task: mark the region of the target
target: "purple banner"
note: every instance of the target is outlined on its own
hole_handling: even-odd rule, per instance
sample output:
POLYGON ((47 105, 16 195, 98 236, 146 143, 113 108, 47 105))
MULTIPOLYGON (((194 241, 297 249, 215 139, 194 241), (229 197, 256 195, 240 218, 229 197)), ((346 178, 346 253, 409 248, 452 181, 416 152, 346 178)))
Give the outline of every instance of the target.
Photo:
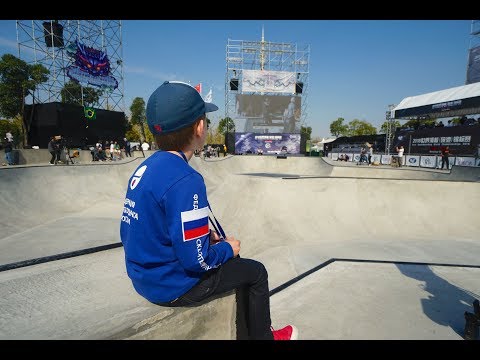
POLYGON ((264 134, 260 133, 235 133, 235 154, 258 154, 260 153, 265 155, 286 154, 300 154, 300 146, 301 134, 272 133, 264 134))

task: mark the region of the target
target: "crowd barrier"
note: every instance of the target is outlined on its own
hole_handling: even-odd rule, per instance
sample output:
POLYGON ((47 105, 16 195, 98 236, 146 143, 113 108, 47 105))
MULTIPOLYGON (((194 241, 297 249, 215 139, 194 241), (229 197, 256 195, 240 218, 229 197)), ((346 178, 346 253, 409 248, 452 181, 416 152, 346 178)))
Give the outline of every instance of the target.
MULTIPOLYGON (((434 168, 441 168, 442 160, 441 155, 403 155, 403 165, 413 167, 434 168)), ((449 155, 449 170, 453 166, 475 167, 480 165, 480 159, 472 156, 455 156, 449 155)), ((397 156, 394 154, 373 154, 371 161, 382 165, 392 165, 392 157, 397 156)), ((349 158, 348 162, 354 162, 356 163, 360 161, 360 153, 329 153, 328 157, 334 161, 338 160, 340 154, 346 154, 349 158)))

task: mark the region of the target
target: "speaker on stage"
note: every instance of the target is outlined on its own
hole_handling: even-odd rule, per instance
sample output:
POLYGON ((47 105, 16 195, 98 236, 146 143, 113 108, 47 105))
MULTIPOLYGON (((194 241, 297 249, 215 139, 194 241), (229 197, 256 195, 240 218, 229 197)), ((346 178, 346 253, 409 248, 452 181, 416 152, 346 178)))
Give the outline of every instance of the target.
POLYGON ((297 82, 295 86, 295 93, 300 94, 303 92, 303 84, 304 86, 303 82, 297 82))
POLYGON ((230 81, 230 90, 238 91, 238 84, 239 80, 234 78, 233 77, 230 81))
POLYGON ((64 47, 63 32, 63 26, 56 21, 49 22, 47 21, 43 23, 45 42, 47 47, 64 47))

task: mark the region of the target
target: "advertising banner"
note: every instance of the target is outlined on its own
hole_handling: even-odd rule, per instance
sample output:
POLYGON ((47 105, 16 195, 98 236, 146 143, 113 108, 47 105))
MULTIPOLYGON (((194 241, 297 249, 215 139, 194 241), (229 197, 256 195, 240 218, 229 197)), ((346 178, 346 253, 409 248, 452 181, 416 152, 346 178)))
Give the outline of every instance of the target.
POLYGON ((259 92, 266 93, 264 92, 286 93, 295 94, 296 76, 295 72, 261 70, 243 70, 242 83, 242 92, 259 92))
POLYGON ((420 166, 420 156, 415 156, 407 155, 406 158, 406 165, 408 166, 412 166, 416 167, 420 166))
POLYGON ((250 133, 235 133, 235 154, 257 154, 261 153, 265 155, 286 154, 300 154, 300 146, 301 134, 270 133, 268 134, 250 133))
POLYGON ((421 156, 420 159, 420 166, 422 167, 435 168, 436 166, 436 156, 421 156))
POLYGON ((462 125, 464 126, 440 127, 414 130, 402 129, 397 130, 394 137, 393 148, 403 144, 406 153, 417 154, 438 154, 444 147, 449 146, 450 152, 456 155, 474 155, 477 150, 477 146, 480 142, 480 126, 476 125, 462 125))

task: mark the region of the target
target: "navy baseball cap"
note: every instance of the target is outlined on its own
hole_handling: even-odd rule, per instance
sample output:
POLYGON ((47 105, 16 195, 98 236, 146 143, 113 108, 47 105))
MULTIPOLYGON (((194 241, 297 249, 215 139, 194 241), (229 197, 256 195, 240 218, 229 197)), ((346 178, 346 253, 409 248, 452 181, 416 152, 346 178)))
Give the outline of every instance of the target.
POLYGON ((189 84, 177 81, 166 81, 154 91, 147 102, 146 111, 147 123, 152 134, 166 134, 183 128, 194 123, 201 115, 218 110, 218 106, 211 103, 205 102, 197 90, 189 84))

